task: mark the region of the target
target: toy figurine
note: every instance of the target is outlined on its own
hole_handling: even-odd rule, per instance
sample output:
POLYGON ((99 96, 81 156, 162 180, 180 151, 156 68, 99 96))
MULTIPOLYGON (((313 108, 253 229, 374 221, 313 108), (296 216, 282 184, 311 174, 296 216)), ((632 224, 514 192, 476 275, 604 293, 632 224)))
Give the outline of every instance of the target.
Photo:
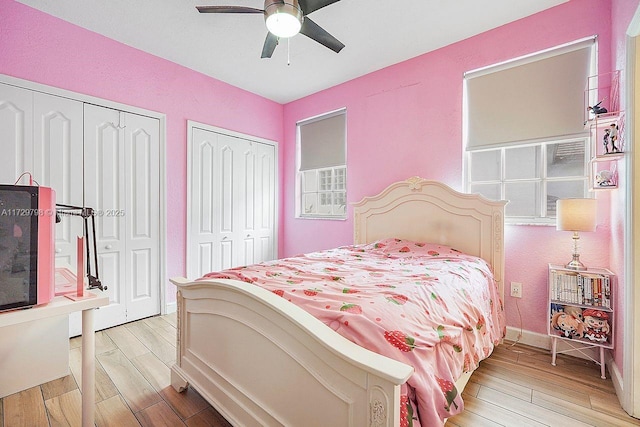
POLYGON ((589 106, 587 109, 593 113, 595 115, 607 113, 608 111, 605 107, 601 107, 600 104, 605 100, 603 99, 593 106, 589 106))
POLYGON ((585 326, 584 337, 592 341, 602 342, 606 342, 609 336, 610 328, 608 321, 609 316, 607 312, 593 309, 587 309, 583 311, 584 320, 583 322, 585 326))
POLYGON ((612 147, 612 152, 620 152, 619 148, 617 146, 616 148, 616 143, 618 140, 618 128, 617 124, 612 123, 609 128, 610 132, 609 133, 609 137, 612 147))
POLYGON ((578 318, 571 314, 564 312, 558 312, 552 316, 551 323, 552 328, 558 331, 557 334, 562 337, 569 338, 582 338, 584 333, 584 323, 578 318))
POLYGON ((605 150, 605 154, 609 154, 609 148, 610 134, 610 130, 611 129, 607 128, 604 130, 603 143, 605 150))
POLYGON ((583 320, 583 311, 581 307, 575 306, 566 305, 563 311, 581 321, 583 320))
POLYGON ((615 186, 614 177, 613 173, 611 171, 607 170, 602 170, 596 174, 595 179, 596 184, 601 187, 614 186, 615 186))

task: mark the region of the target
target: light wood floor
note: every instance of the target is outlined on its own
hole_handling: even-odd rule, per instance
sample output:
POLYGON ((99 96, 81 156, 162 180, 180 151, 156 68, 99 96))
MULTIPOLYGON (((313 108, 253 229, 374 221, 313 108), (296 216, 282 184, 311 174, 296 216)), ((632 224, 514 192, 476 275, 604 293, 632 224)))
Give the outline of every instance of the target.
MULTIPOLYGON (((175 314, 145 319, 102 331, 96 332, 96 413, 95 422, 98 427, 164 426, 213 427, 227 427, 231 426, 200 396, 190 388, 184 393, 177 393, 170 385, 170 366, 175 362, 176 318, 175 314)), ((36 427, 81 426, 81 347, 81 337, 70 339, 70 374, 66 377, 0 399, 0 427, 36 427)))
POLYGON ((550 364, 551 356, 549 351, 518 344, 514 346, 507 343, 495 349, 493 354, 475 371, 463 393, 465 411, 449 420, 446 427, 525 426, 596 426, 609 427, 640 426, 640 421, 631 417, 621 408, 610 379, 600 379, 600 367, 593 362, 566 355, 558 355, 556 367, 550 364))
MULTIPOLYGON (((629 417, 620 407, 610 379, 600 380, 598 365, 566 355, 559 355, 556 367, 550 366, 550 352, 521 345, 511 347, 508 343, 497 348, 473 375, 464 392, 465 411, 449 420, 446 427, 526 426, 640 426, 640 421, 629 417)), ((170 367, 175 359, 175 314, 142 320, 96 333, 96 423, 98 427, 158 426, 225 427, 231 426, 192 389, 179 394, 170 385, 170 367)), ((70 376, 0 399, 0 427, 81 426, 81 395, 77 385, 81 383, 81 340, 73 337, 70 341, 70 376)))

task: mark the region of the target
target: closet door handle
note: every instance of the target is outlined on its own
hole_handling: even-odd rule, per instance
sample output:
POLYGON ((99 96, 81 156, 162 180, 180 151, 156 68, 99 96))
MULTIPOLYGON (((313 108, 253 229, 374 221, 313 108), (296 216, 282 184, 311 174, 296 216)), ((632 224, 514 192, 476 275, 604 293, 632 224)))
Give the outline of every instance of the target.
POLYGON ((55 251, 55 253, 61 253, 62 251, 62 249, 60 248, 56 248, 55 251))
POLYGON ((105 247, 105 249, 109 250, 112 249, 112 245, 111 244, 107 244, 105 247))

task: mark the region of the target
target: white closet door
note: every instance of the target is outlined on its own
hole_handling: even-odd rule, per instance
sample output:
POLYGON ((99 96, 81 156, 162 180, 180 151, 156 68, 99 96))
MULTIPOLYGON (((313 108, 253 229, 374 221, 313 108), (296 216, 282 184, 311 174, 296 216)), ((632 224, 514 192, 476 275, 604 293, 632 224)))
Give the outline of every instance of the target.
POLYGON ((190 138, 189 159, 188 249, 187 276, 194 278, 210 272, 257 262, 273 258, 275 251, 275 165, 274 146, 205 129, 194 127, 190 138))
POLYGON ((190 254, 194 261, 190 266, 188 274, 191 277, 199 277, 207 272, 220 270, 239 265, 240 261, 242 240, 244 229, 238 216, 238 210, 244 205, 239 195, 242 184, 242 162, 250 142, 241 139, 201 129, 193 129, 192 137, 190 194, 191 204, 189 208, 192 227, 190 254))
POLYGON ((98 330, 160 313, 160 277, 159 254, 160 242, 159 167, 160 157, 159 134, 159 123, 157 119, 86 104, 85 109, 85 204, 96 211, 96 234, 99 274, 102 284, 108 287, 106 292, 110 298, 110 305, 97 311, 95 324, 98 330))
POLYGON ((189 203, 187 208, 189 212, 188 220, 191 231, 189 237, 187 275, 191 278, 201 277, 205 273, 214 270, 219 262, 215 261, 219 258, 219 247, 214 243, 218 239, 214 232, 217 219, 217 201, 221 196, 216 173, 219 169, 217 164, 218 154, 217 134, 194 128, 191 135, 192 141, 189 162, 191 171, 188 171, 188 193, 189 203))
MULTIPOLYGON (((2 154, 0 158, 0 184, 13 184, 22 173, 30 172, 36 184, 52 187, 56 194, 56 202, 71 205, 82 205, 83 201, 83 154, 82 150, 83 114, 81 102, 16 87, 0 83, 0 136, 2 143, 2 154)), ((82 235, 82 218, 66 218, 56 226, 56 265, 71 267, 75 272, 76 262, 76 236, 82 235)), ((21 180, 19 184, 29 184, 26 177, 21 180)))
MULTIPOLYGON (((5 84, 0 84, 0 136, 2 143, 2 154, 0 158, 0 184, 8 184, 13 185, 21 174, 25 172, 30 172, 33 166, 32 159, 32 91, 5 84)), ((29 180, 22 180, 20 184, 27 184, 29 180)))
MULTIPOLYGON (((84 166, 85 206, 92 208, 97 212, 95 218, 99 276, 103 285, 107 286, 107 293, 111 304, 96 311, 95 321, 96 331, 126 322, 125 269, 125 217, 118 213, 122 211, 126 212, 125 183, 124 177, 125 167, 124 134, 121 128, 119 111, 93 105, 85 104, 84 141, 84 166)), ((72 321, 71 329, 78 327, 72 321)))
MULTIPOLYGON (((37 92, 33 92, 34 137, 33 144, 33 176, 40 184, 55 189, 56 203, 75 206, 83 206, 83 102, 37 92)), ((62 221, 56 225, 56 266, 65 266, 75 272, 77 267, 76 241, 78 236, 82 236, 84 223, 82 217, 70 216, 62 216, 62 221)))
POLYGON ((160 313, 160 286, 159 261, 160 233, 159 174, 160 151, 159 142, 159 120, 139 115, 120 113, 124 115, 125 135, 125 178, 126 202, 122 217, 125 221, 125 256, 127 321, 132 321, 160 313))
POLYGON ((275 238, 274 234, 276 193, 275 186, 275 146, 259 143, 252 143, 245 152, 242 171, 241 192, 245 208, 239 210, 238 214, 244 226, 243 241, 243 249, 239 262, 246 265, 267 261, 275 258, 275 238))
POLYGON ((261 207, 256 213, 256 230, 255 234, 258 248, 257 255, 253 262, 257 263, 277 258, 276 238, 275 234, 276 230, 276 202, 277 198, 276 177, 276 162, 275 146, 264 144, 256 144, 257 170, 255 185, 256 205, 261 207))

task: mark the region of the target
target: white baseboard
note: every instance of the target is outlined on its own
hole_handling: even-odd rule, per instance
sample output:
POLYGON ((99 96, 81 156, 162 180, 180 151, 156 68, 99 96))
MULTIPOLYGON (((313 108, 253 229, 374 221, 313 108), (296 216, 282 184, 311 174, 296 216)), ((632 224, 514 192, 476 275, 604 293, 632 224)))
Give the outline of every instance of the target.
MULTIPOLYGON (((546 334, 542 334, 526 330, 522 330, 522 337, 518 340, 517 340, 518 336, 521 332, 519 328, 511 327, 507 327, 507 333, 505 339, 512 341, 518 341, 520 343, 543 349, 550 350, 551 348, 551 337, 546 334)), ((598 348, 591 348, 583 349, 580 351, 573 351, 567 352, 572 348, 563 340, 558 340, 557 353, 568 352, 569 355, 588 360, 599 360, 599 353, 598 348)), ((612 363, 612 359, 608 350, 605 350, 605 365, 609 365, 612 363)))
POLYGON ((165 314, 169 314, 173 313, 177 311, 177 303, 175 302, 169 302, 171 303, 166 303, 165 308, 165 314))
POLYGON ((612 358, 608 363, 608 370, 617 396, 621 404, 624 408, 623 396, 625 396, 624 391, 623 378, 619 368, 612 358))
POLYGON ((521 331, 519 328, 513 327, 507 327, 507 331, 505 339, 511 341, 518 341, 519 343, 549 350, 551 349, 551 337, 545 334, 541 334, 530 331, 524 330, 521 331), (518 336, 522 331, 522 336, 518 340, 518 336))

